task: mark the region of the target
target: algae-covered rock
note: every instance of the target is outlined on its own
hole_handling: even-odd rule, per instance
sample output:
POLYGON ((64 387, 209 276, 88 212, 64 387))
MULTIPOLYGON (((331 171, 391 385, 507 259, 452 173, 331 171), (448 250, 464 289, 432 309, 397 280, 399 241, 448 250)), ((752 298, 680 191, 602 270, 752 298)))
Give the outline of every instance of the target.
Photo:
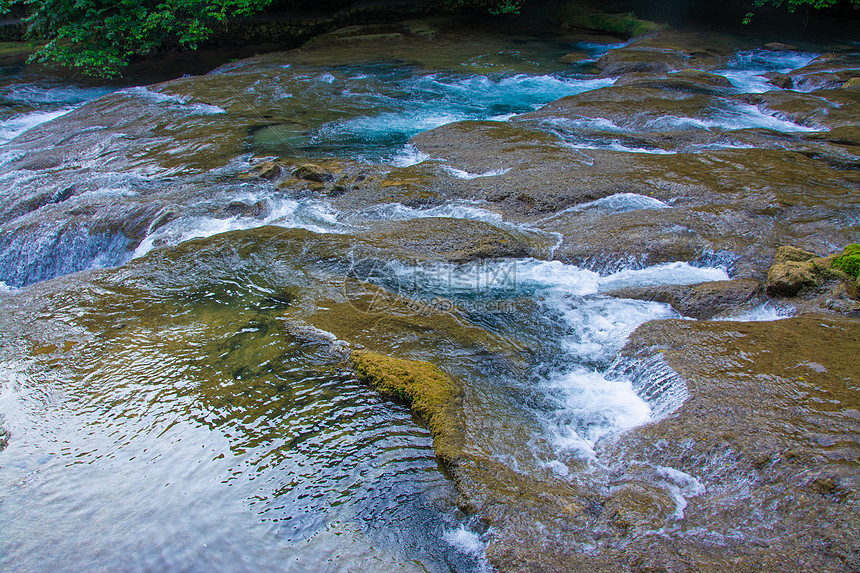
POLYGON ((609 14, 588 8, 577 2, 571 2, 561 6, 556 13, 564 25, 622 35, 628 37, 635 37, 659 31, 666 28, 666 24, 659 24, 651 21, 638 19, 633 12, 609 14))
POLYGON ((847 89, 860 89, 860 77, 855 76, 846 81, 842 86, 842 88, 847 89))
POLYGON ((293 170, 293 175, 298 178, 318 183, 322 183, 329 181, 334 177, 325 169, 318 165, 309 163, 304 164, 300 165, 293 170))
POLYGON ((844 272, 850 276, 857 278, 860 276, 860 244, 851 244, 844 248, 842 255, 835 257, 832 261, 831 266, 844 272))
POLYGON ((438 457, 447 465, 452 465, 462 453, 463 431, 455 412, 456 402, 462 392, 450 376, 433 364, 423 361, 400 359, 365 350, 355 350, 350 355, 350 360, 359 379, 369 383, 385 397, 406 403, 425 422, 434 438, 434 449, 438 457))

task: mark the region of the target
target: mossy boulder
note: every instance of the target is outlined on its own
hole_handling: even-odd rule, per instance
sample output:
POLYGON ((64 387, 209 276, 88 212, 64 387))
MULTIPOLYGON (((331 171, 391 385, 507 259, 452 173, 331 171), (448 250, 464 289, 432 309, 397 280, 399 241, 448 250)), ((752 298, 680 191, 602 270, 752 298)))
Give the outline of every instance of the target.
POLYGON ((768 272, 767 293, 772 296, 796 296, 817 287, 845 282, 850 294, 856 292, 856 279, 860 271, 860 245, 854 244, 846 246, 842 254, 835 253, 824 257, 819 257, 812 253, 795 247, 785 246, 778 248, 774 264, 768 272))
POLYGON ((561 6, 558 10, 557 15, 566 26, 588 29, 629 37, 635 37, 657 32, 665 28, 666 24, 659 24, 651 21, 639 19, 631 12, 610 14, 588 8, 577 2, 571 2, 561 6))
POLYGON ((395 358, 367 350, 355 350, 350 355, 350 361, 359 379, 370 384, 384 397, 407 404, 425 423, 433 436, 435 453, 440 460, 448 466, 453 465, 461 454, 463 445, 463 432, 456 406, 462 391, 450 376, 430 362, 395 358))
POLYGON ((856 278, 860 277, 860 244, 851 244, 844 248, 842 255, 835 257, 831 264, 832 267, 840 270, 852 277, 856 278))

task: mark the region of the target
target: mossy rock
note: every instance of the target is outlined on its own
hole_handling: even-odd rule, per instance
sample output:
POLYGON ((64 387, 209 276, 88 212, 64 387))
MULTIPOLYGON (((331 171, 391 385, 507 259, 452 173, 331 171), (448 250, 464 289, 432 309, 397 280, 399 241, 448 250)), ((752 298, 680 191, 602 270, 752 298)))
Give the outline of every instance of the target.
POLYGON ((840 270, 852 277, 856 278, 860 277, 860 244, 850 244, 844 248, 842 255, 834 258, 831 263, 832 267, 840 270))
POLYGON ((293 170, 293 175, 300 179, 318 183, 322 183, 329 181, 333 178, 332 174, 324 168, 318 165, 310 163, 306 163, 301 165, 300 165, 293 170))
POLYGON ((824 257, 818 257, 814 254, 796 247, 784 246, 779 248, 775 257, 775 262, 768 272, 767 294, 774 296, 795 296, 802 291, 837 281, 846 282, 850 292, 854 292, 854 281, 860 273, 860 244, 847 245, 842 254, 835 253, 824 257))
POLYGON ((559 18, 569 26, 599 31, 629 37, 636 37, 666 29, 666 24, 659 24, 651 21, 638 19, 633 12, 611 14, 592 10, 578 3, 569 3, 560 7, 557 13, 559 18))
POLYGON ((860 89, 860 77, 852 77, 845 82, 842 87, 845 89, 860 89))
POLYGON ((449 467, 461 456, 463 444, 463 430, 456 412, 461 390, 450 376, 436 366, 428 362, 395 358, 367 350, 355 350, 350 355, 350 361, 359 379, 370 384, 385 397, 406 404, 424 421, 433 436, 435 453, 440 460, 449 467))

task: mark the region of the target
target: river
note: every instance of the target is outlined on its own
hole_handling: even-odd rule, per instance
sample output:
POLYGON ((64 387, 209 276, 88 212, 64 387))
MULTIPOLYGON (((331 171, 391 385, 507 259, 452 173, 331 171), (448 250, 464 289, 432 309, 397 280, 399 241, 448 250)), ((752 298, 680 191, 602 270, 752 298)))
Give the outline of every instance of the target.
POLYGON ((828 533, 833 561, 789 545, 856 504, 856 305, 843 296, 842 306, 766 296, 762 288, 777 247, 788 243, 825 256, 860 238, 856 89, 841 87, 857 71, 858 51, 850 44, 765 48, 759 39, 675 32, 629 41, 582 32, 540 37, 519 31, 505 34, 433 20, 334 32, 295 50, 230 62, 209 73, 148 85, 103 86, 9 74, 3 80, 0 125, 0 424, 6 445, 0 454, 0 563, 8 570, 438 571, 561 570, 559 563, 622 570, 678 562, 703 570, 772 565, 785 557, 794 569, 851 570, 853 532, 828 533), (770 364, 764 357, 736 366, 761 349, 731 346, 825 328, 834 341, 810 357, 788 344, 765 351, 813 370, 834 377, 826 431, 756 409, 757 450, 713 421, 709 431, 688 420, 688 408, 713 411, 705 379, 761 380, 770 364), (360 382, 343 357, 347 348, 361 348, 438 365, 457 381, 462 451, 454 468, 439 464, 430 432, 414 414, 360 382), (834 466, 838 484, 813 501, 782 502, 798 486, 788 474, 768 474, 794 434, 819 440, 792 477, 834 466), (694 309, 684 297, 728 288, 694 309), (792 90, 769 82, 790 73, 792 90), (784 541, 766 536, 779 522, 784 541), (818 322, 793 317, 813 310, 818 322), (730 364, 703 375, 707 364, 730 364))

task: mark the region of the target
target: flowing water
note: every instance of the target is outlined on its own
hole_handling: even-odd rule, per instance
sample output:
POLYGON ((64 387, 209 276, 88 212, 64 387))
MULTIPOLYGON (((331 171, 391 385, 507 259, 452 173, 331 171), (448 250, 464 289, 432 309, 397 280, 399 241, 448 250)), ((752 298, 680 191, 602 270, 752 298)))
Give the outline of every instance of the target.
MULTIPOLYGON (((690 112, 596 116, 523 118, 560 98, 598 93, 617 81, 556 62, 567 49, 586 50, 591 61, 629 44, 490 39, 463 48, 439 42, 451 54, 409 53, 408 47, 384 57, 366 56, 349 43, 231 63, 208 75, 127 88, 19 83, 7 77, 0 120, 0 304, 3 308, 0 395, 0 496, 0 562, 8 570, 86 570, 489 571, 484 551, 495 530, 458 507, 458 492, 433 455, 431 435, 407 408, 387 402, 355 378, 336 350, 344 342, 438 363, 464 383, 464 422, 473 452, 518 473, 600 491, 608 469, 596 452, 601 441, 670 415, 688 398, 686 383, 661 360, 638 362, 620 353, 631 332, 647 321, 682 317, 670 304, 608 296, 619 289, 729 281, 738 254, 703 247, 695 257, 658 262, 618 259, 597 264, 552 259, 566 238, 565 227, 613 218, 671 215, 686 198, 658 199, 639 189, 620 190, 534 217, 516 218, 485 198, 461 196, 444 201, 397 199, 401 186, 493 185, 508 178, 515 165, 461 165, 409 142, 414 135, 460 121, 495 127, 530 121, 552 153, 688 154, 759 147, 735 135, 763 129, 777 138, 827 130, 738 97, 777 90, 762 75, 804 67, 818 54, 741 50, 725 58, 721 72, 733 85, 690 112), (433 234, 396 235, 409 225, 437 225, 504 235, 507 242, 524 245, 522 254, 483 259, 440 256, 422 246, 433 234), (376 181, 378 196, 350 201, 329 190, 340 170, 353 184, 376 181), (334 172, 317 186, 283 172, 311 160, 334 172), (659 148, 639 136, 656 132, 693 133, 692 143, 659 148), (282 163, 276 179, 253 174, 273 158, 282 163)), ((698 479, 672 467, 659 467, 652 481, 674 499, 672 520, 683 518, 687 500, 705 493, 698 479)), ((736 313, 740 320, 777 320, 791 311, 768 303, 736 313)))

